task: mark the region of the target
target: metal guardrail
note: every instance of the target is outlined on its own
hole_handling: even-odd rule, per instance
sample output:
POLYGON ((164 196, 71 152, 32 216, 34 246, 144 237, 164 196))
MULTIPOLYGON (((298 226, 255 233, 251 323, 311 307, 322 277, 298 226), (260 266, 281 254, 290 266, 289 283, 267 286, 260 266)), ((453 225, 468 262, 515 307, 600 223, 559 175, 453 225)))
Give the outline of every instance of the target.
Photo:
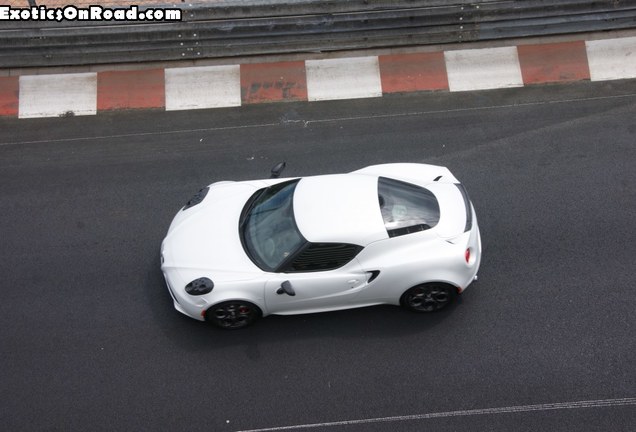
POLYGON ((272 54, 313 53, 346 50, 469 42, 522 37, 636 28, 636 0, 529 0, 475 1, 468 3, 450 0, 408 0, 392 1, 370 0, 327 1, 305 0, 270 1, 264 0, 236 0, 202 5, 182 5, 183 21, 174 23, 160 22, 46 22, 0 21, 0 67, 34 67, 241 57, 272 54))

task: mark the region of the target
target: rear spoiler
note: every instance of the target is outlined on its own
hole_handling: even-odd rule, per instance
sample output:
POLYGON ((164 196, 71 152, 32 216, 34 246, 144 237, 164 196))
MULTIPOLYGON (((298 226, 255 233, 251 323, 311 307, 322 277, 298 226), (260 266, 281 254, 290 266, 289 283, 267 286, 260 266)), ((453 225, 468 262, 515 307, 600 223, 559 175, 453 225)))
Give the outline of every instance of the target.
POLYGON ((471 201, 470 200, 466 190, 463 185, 459 183, 454 183, 459 190, 464 200, 466 212, 466 223, 465 227, 464 232, 466 232, 472 229, 473 217, 471 201))

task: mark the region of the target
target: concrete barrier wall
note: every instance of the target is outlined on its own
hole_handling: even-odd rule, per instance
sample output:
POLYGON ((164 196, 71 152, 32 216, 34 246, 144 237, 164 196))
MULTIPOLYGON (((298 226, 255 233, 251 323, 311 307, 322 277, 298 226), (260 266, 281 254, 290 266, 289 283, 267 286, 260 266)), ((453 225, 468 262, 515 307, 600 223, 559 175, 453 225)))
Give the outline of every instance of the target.
POLYGON ((278 54, 310 53, 377 48, 469 42, 535 36, 636 28, 636 0, 564 0, 474 1, 470 3, 450 0, 417 0, 383 1, 366 0, 332 1, 299 0, 277 1, 236 0, 183 6, 183 21, 174 23, 160 22, 37 22, 0 21, 0 68, 32 67, 225 58, 278 54))

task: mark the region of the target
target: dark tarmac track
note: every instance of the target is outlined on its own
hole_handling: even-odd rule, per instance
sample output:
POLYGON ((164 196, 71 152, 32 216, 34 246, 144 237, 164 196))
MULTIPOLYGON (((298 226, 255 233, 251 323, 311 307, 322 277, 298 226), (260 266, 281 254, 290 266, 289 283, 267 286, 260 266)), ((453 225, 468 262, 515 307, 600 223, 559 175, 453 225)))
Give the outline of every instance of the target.
POLYGON ((432 93, 349 101, 275 104, 203 111, 113 113, 89 117, 25 120, 0 119, 0 271, 2 275, 0 385, 0 429, 10 431, 188 430, 229 431, 398 416, 391 421, 317 426, 309 430, 382 431, 572 431, 633 431, 636 427, 636 402, 636 398, 634 258, 636 254, 636 80, 461 93, 432 93), (438 314, 423 317, 390 306, 294 317, 269 317, 240 332, 224 332, 179 315, 172 306, 159 269, 158 248, 174 214, 200 187, 217 180, 268 177, 270 166, 285 158, 289 176, 345 172, 380 162, 423 162, 448 166, 468 188, 479 218, 484 248, 480 279, 464 293, 460 303, 438 314), (458 413, 464 410, 621 399, 610 406, 575 407, 458 413), (446 416, 403 417, 446 412, 446 416))

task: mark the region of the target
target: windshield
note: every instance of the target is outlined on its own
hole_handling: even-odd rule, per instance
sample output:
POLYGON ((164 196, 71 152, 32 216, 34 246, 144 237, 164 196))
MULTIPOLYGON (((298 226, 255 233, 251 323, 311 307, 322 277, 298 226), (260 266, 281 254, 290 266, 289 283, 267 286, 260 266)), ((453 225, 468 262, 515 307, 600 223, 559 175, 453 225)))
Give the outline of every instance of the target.
POLYGON ((243 245, 249 257, 262 269, 272 271, 278 268, 290 255, 299 250, 305 241, 298 229, 295 222, 293 210, 293 194, 299 179, 279 183, 267 188, 257 191, 248 202, 245 207, 240 230, 243 245))

